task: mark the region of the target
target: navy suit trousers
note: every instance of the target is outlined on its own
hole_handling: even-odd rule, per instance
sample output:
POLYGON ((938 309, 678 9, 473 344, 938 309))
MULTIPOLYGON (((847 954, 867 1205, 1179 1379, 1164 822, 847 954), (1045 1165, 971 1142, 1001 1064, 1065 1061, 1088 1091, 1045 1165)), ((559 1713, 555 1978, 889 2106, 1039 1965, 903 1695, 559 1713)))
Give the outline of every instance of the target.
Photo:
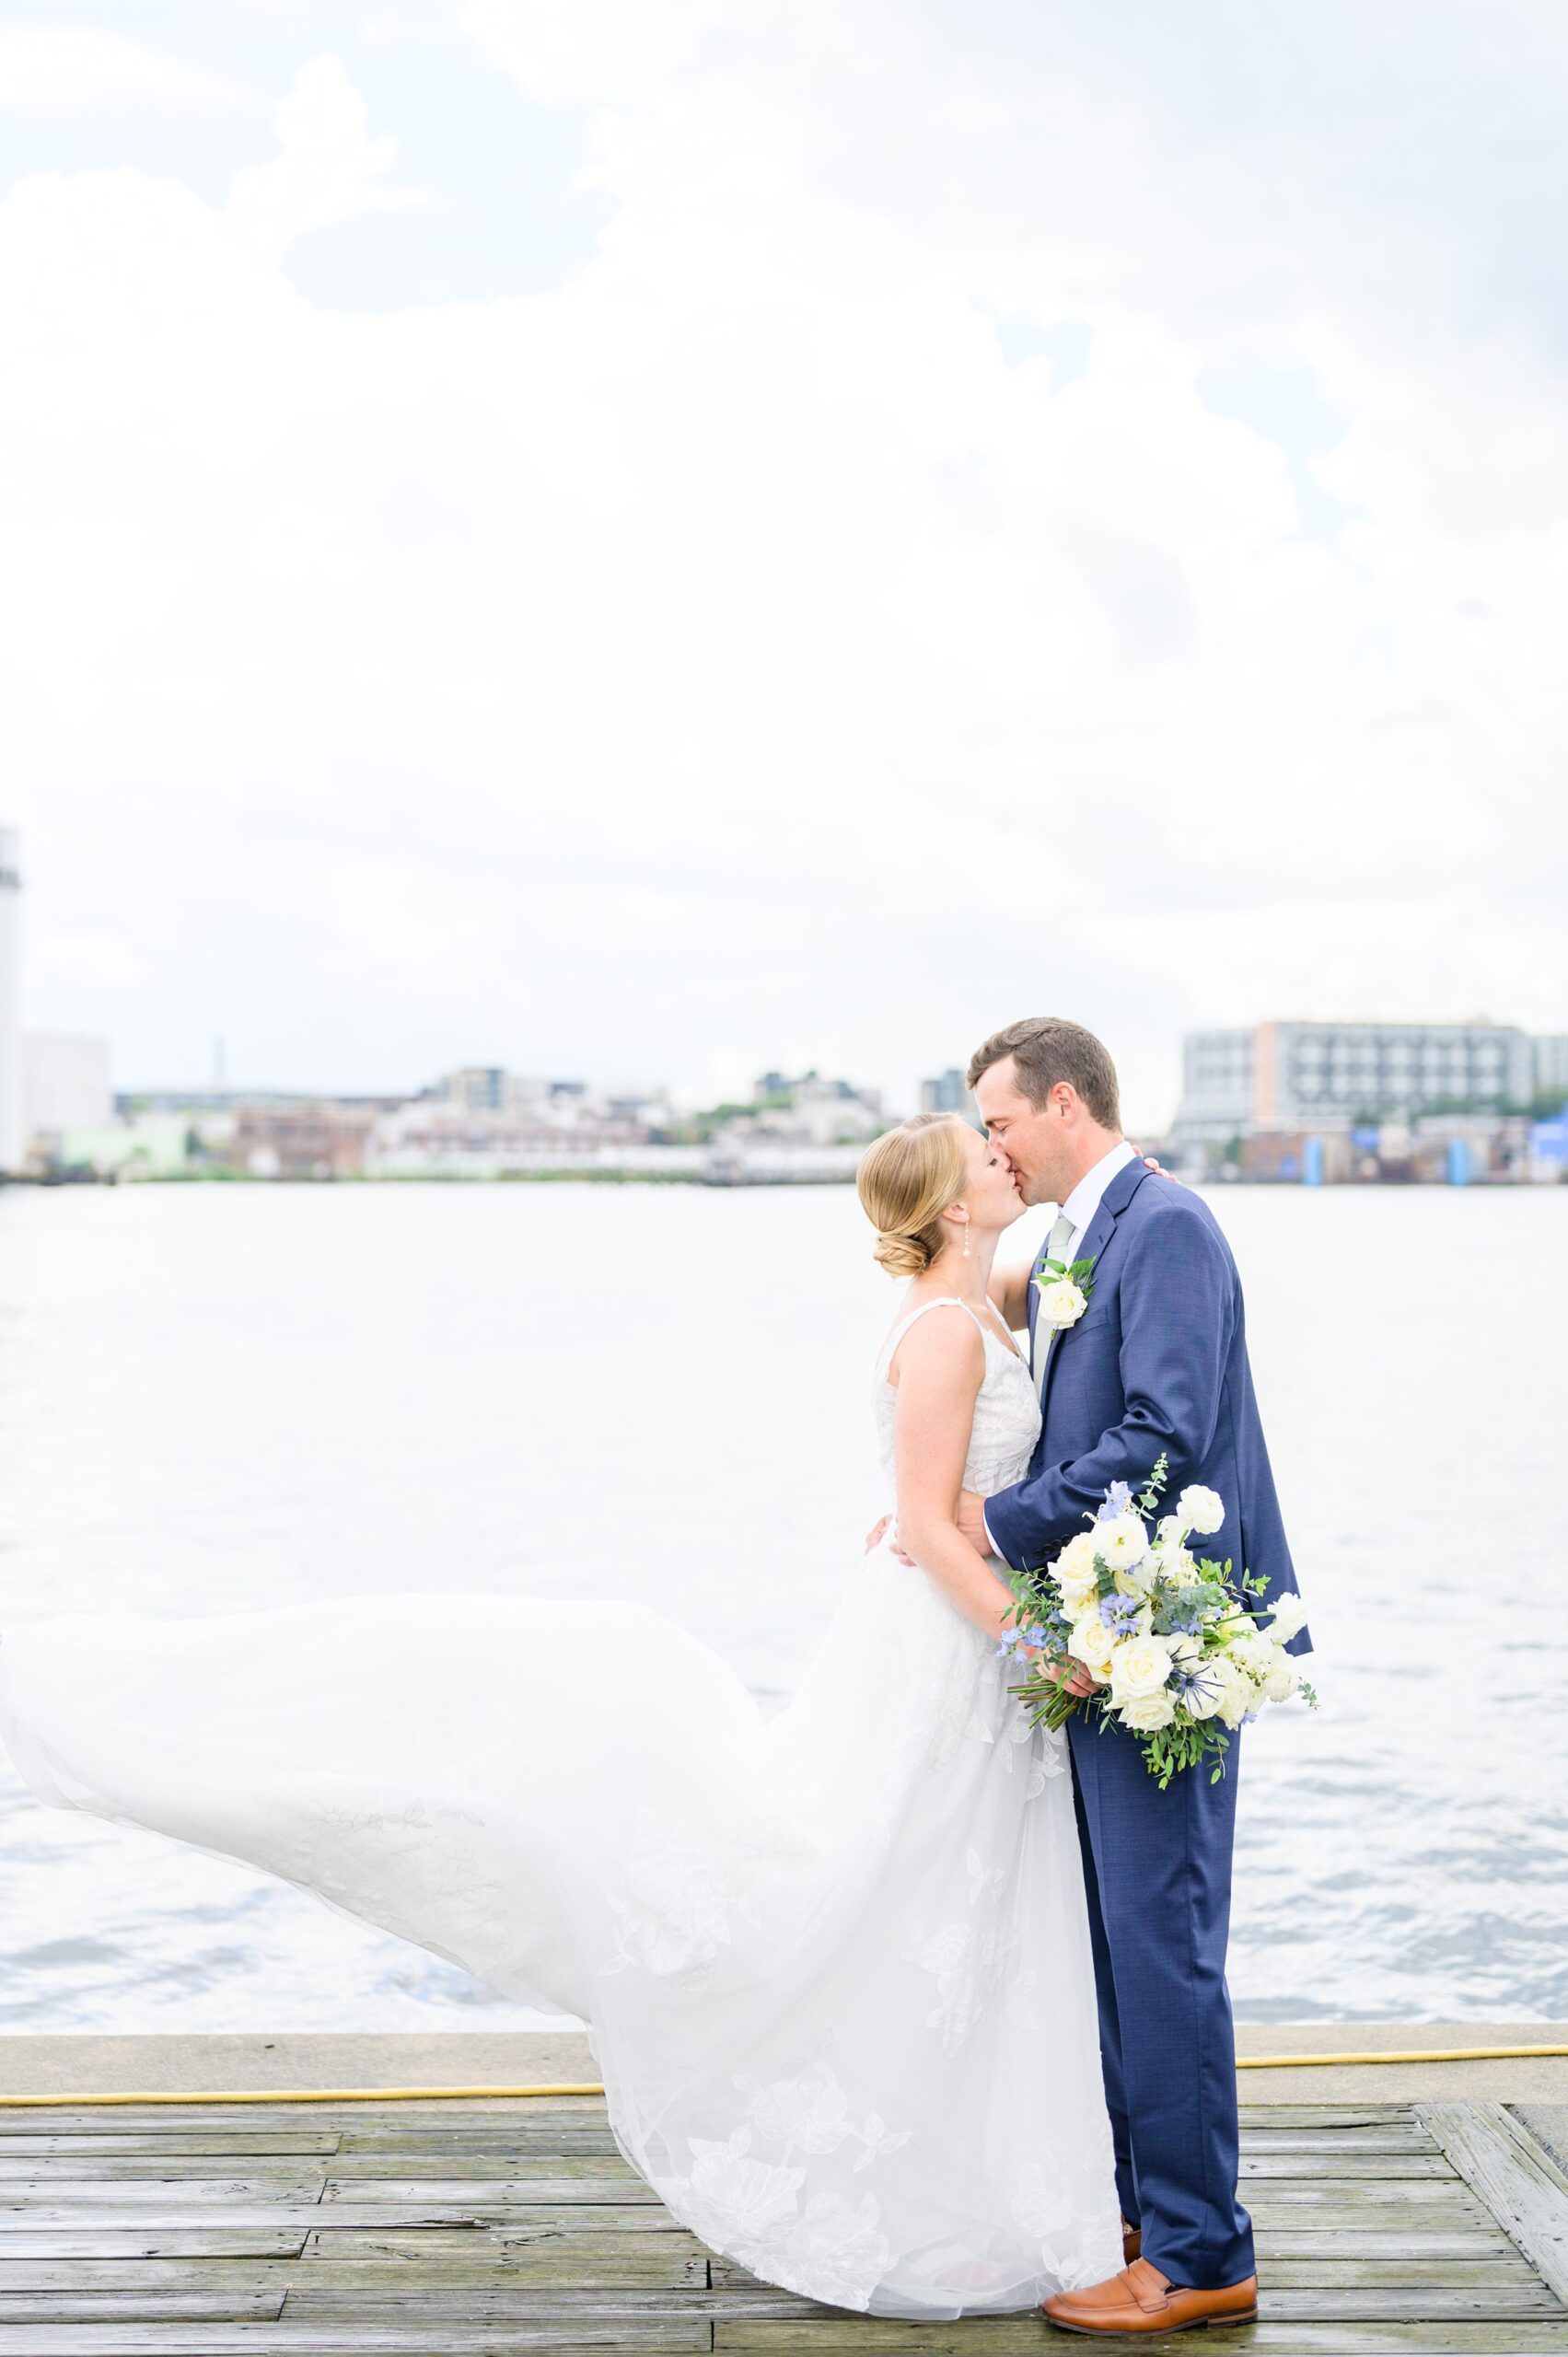
POLYGON ((1207 1766, 1182 1771, 1163 1793, 1147 1769, 1138 1737, 1080 1711, 1068 1723, 1099 2008, 1102 2061, 1123 2215, 1142 2229, 1142 2256, 1177 2284, 1206 2289, 1236 2283, 1255 2271, 1251 2222, 1237 2198, 1237 2124, 1233 2026, 1225 1975, 1239 1744, 1232 1734, 1224 1780, 1211 1784, 1207 1766))

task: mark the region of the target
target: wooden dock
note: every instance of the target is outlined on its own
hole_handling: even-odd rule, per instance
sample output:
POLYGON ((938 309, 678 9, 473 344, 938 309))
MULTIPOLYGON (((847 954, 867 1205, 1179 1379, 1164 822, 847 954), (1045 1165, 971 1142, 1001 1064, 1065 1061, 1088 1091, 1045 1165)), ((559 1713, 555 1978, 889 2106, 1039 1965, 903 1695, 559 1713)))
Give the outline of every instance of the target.
MULTIPOLYGON (((1078 2346, 1029 2315, 929 2326, 872 2321, 775 2292, 710 2253, 669 2217, 617 2154, 598 2099, 0 2109, 0 2357, 335 2357, 338 2351, 455 2357, 479 2351, 723 2351, 733 2357, 859 2357, 883 2351, 958 2356, 1078 2346)), ((1279 2357, 1568 2357, 1568 2184, 1499 2105, 1247 2106, 1243 2129, 1245 2192, 1258 2224, 1264 2292, 1258 2325, 1144 2344, 1159 2351, 1252 2351, 1279 2357)))

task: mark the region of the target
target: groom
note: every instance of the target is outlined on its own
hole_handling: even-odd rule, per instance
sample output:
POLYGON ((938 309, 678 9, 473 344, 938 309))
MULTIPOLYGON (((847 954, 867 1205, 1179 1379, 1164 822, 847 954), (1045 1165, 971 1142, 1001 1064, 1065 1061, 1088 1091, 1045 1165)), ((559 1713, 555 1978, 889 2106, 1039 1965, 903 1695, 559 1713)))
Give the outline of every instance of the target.
MULTIPOLYGON (((1032 1365, 1044 1420, 1028 1477, 983 1502, 965 1493, 958 1520, 972 1542, 1017 1569, 1042 1565, 1094 1515, 1110 1481, 1142 1487, 1163 1452, 1172 1497, 1191 1482, 1217 1491, 1227 1516, 1204 1550, 1268 1580, 1267 1599, 1296 1587, 1249 1375, 1238 1273, 1222 1232, 1202 1198, 1146 1167, 1121 1136, 1116 1069, 1099 1039, 1068 1021, 1040 1017, 998 1031, 973 1056, 966 1075, 991 1138, 1010 1159, 1026 1202, 1061 1205, 1042 1258, 1091 1262, 1088 1308, 1072 1328, 1036 1331, 1037 1287, 1028 1286, 1032 1365)), ((1102 2061, 1130 2264, 1108 2282, 1048 2299, 1043 2313, 1066 2329, 1111 2335, 1157 2333, 1254 2315, 1257 2292, 1250 2220, 1237 2200, 1237 2123, 1232 2021, 1225 1975, 1238 1753, 1233 1735, 1222 1782, 1191 1769, 1160 1791, 1133 1734, 1078 1711, 1068 1722, 1099 2007, 1102 2061)))

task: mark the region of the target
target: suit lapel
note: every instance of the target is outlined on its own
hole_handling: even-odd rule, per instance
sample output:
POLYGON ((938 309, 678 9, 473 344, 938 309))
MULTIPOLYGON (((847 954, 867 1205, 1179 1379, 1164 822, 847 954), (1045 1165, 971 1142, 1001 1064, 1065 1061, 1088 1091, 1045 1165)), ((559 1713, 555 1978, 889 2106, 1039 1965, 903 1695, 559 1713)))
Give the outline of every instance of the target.
MULTIPOLYGON (((1107 1188, 1083 1237, 1074 1244, 1072 1256, 1074 1260, 1098 1260, 1111 1237, 1117 1222, 1144 1179, 1152 1174, 1140 1157, 1117 1172, 1107 1188)), ((1075 1328, 1069 1328, 1059 1335, 1049 1357, 1040 1392, 1042 1422, 1047 1412, 1050 1396, 1064 1350, 1070 1347, 1075 1328)))

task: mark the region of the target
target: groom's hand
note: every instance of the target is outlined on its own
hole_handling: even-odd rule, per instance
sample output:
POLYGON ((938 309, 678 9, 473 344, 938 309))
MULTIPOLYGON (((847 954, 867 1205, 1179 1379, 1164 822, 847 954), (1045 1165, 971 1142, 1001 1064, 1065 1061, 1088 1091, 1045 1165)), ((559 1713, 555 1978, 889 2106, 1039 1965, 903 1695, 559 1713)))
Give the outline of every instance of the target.
POLYGON ((961 1535, 983 1556, 989 1556, 993 1551, 990 1538, 986 1529, 982 1499, 976 1494, 965 1491, 960 1492, 955 1515, 956 1524, 961 1535))

